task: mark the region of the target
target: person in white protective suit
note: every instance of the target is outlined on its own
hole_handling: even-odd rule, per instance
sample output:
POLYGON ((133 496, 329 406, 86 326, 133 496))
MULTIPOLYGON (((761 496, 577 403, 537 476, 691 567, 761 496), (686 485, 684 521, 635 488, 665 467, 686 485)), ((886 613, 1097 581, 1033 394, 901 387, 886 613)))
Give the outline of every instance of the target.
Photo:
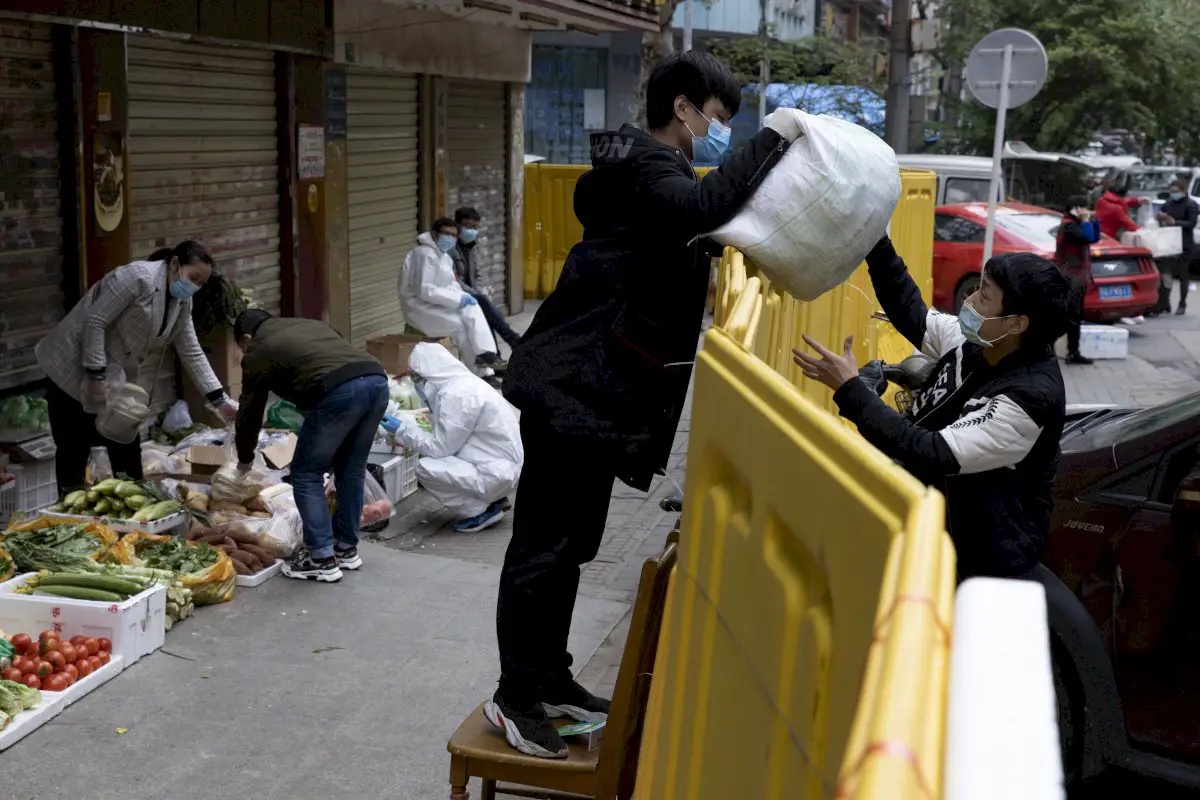
POLYGON ((422 343, 414 347, 409 363, 417 387, 430 409, 431 433, 423 430, 409 417, 404 414, 395 438, 421 455, 416 472, 419 483, 459 518, 454 529, 466 533, 480 531, 499 522, 508 506, 508 496, 515 491, 524 461, 524 452, 516 413, 503 397, 438 344, 422 343))
POLYGON ((399 281, 399 294, 405 321, 429 337, 451 337, 462 353, 465 363, 475 368, 479 375, 491 375, 494 369, 503 366, 489 325, 475 298, 463 290, 456 278, 449 252, 457 242, 457 227, 452 219, 442 218, 435 221, 430 232, 421 233, 416 247, 405 258, 399 281))

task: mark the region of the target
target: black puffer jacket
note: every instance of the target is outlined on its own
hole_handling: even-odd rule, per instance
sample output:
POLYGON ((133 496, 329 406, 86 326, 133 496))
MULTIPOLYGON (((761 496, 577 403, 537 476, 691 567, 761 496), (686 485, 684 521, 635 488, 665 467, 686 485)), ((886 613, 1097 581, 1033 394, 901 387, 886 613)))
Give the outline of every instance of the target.
POLYGON ((700 237, 731 219, 788 143, 766 128, 700 181, 684 154, 628 124, 619 131, 592 135, 592 169, 578 180, 574 198, 575 213, 584 226, 583 240, 569 252, 556 288, 544 302, 510 360, 504 383, 504 395, 518 408, 560 436, 580 439, 616 460, 618 477, 634 488, 647 489, 654 472, 665 466, 684 402, 703 317, 712 259, 720 250, 700 237))
POLYGON ((947 505, 947 525, 957 551, 959 576, 1028 577, 1036 566, 1050 529, 1053 483, 1060 455, 1059 443, 1065 418, 1065 389, 1057 360, 1049 349, 1015 352, 993 366, 983 357, 984 348, 965 340, 956 317, 929 310, 890 241, 886 239, 868 255, 867 262, 875 292, 890 321, 907 340, 939 363, 915 399, 908 418, 886 405, 862 379, 848 381, 833 395, 841 415, 855 423, 862 436, 921 480, 945 493, 947 505))

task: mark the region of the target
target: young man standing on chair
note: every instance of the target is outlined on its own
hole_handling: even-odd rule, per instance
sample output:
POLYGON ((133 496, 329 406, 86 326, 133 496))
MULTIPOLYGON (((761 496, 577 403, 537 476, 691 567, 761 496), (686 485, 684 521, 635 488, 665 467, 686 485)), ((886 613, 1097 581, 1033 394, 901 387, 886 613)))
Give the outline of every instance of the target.
POLYGON ((492 333, 476 299, 466 292, 455 277, 450 251, 456 246, 458 230, 452 219, 438 218, 429 232, 419 234, 416 247, 405 257, 399 281, 400 304, 406 322, 427 337, 450 337, 461 350, 464 362, 482 376, 491 376, 493 368, 503 367, 492 333))
POLYGON ((567 748, 549 718, 567 716, 584 722, 607 716, 609 701, 593 696, 573 679, 567 644, 582 566, 594 559, 601 544, 615 479, 645 492, 654 474, 666 465, 684 402, 703 318, 715 245, 699 237, 730 220, 800 132, 793 119, 768 118, 768 126, 701 180, 692 169, 692 161, 721 161, 731 140, 728 123, 740 106, 741 88, 729 69, 706 52, 691 51, 667 56, 655 66, 647 85, 647 132, 631 125, 591 136, 592 169, 578 180, 573 207, 584 228, 583 239, 571 249, 557 284, 512 355, 504 386, 505 395, 522 413, 520 424, 526 459, 516 498, 513 532, 500 578, 497 618, 501 671, 498 691, 484 706, 485 715, 521 753, 548 758, 566 757, 567 748))

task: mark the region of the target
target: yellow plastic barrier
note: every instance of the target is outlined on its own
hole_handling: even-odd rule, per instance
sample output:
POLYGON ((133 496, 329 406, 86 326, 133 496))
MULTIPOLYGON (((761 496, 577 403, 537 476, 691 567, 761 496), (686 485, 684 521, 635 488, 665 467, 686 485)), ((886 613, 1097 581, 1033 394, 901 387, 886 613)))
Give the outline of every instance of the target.
POLYGON ((944 530, 943 501, 807 399, 723 331, 712 330, 698 358, 679 564, 670 588, 646 724, 635 797, 641 800, 706 800, 846 797, 897 800, 940 796, 948 654, 955 566, 952 547, 944 530))

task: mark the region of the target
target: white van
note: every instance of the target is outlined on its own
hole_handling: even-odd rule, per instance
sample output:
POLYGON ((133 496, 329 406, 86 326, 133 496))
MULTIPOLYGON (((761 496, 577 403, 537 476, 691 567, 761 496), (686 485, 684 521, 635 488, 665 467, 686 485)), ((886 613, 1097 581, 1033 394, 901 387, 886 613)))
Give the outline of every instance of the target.
MULTIPOLYGON (((1003 160, 1003 188, 996 200, 1007 200, 1060 210, 1072 195, 1086 195, 1089 167, 1080 159, 1069 156, 1024 150, 1007 145, 1003 160)), ((949 155, 903 154, 896 157, 901 168, 931 170, 937 175, 936 205, 987 202, 992 168, 992 159, 988 157, 949 155)))
POLYGON ((992 159, 985 157, 950 155, 898 154, 897 160, 901 168, 926 170, 934 172, 937 177, 936 205, 976 202, 987 203, 992 169, 992 159))

